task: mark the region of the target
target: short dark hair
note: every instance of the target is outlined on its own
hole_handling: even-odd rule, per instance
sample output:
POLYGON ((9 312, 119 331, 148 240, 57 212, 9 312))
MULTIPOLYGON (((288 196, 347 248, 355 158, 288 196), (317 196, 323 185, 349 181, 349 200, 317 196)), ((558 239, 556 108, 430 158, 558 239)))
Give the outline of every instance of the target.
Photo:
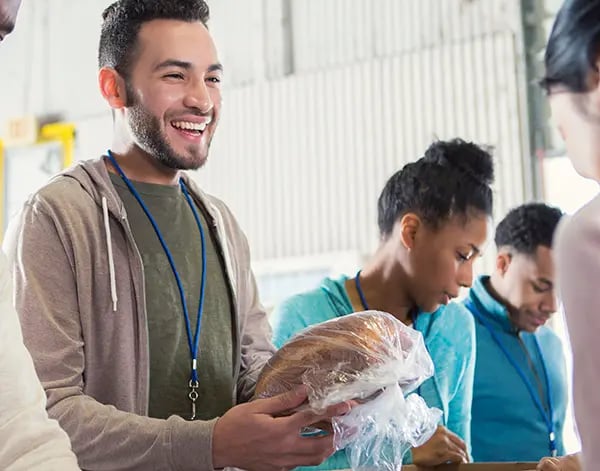
POLYGON ((566 0, 559 11, 552 28, 545 52, 545 77, 541 80, 541 84, 549 93, 553 87, 561 86, 572 92, 579 93, 589 91, 589 77, 592 72, 597 71, 596 64, 600 50, 600 2, 587 0, 566 0))
POLYGON ((139 30, 144 23, 154 20, 161 19, 179 20, 189 22, 199 21, 206 26, 209 19, 209 8, 204 0, 118 0, 106 8, 102 16, 103 20, 100 37, 98 59, 100 68, 105 67, 111 67, 118 71, 124 78, 128 78, 131 66, 134 60, 139 30))
POLYGON ((495 236, 495 243, 497 247, 510 247, 520 254, 533 255, 539 246, 551 248, 554 234, 557 226, 564 214, 560 209, 541 203, 528 203, 512 209, 497 226, 495 236))
POLYGON ((426 150, 425 155, 415 162, 406 165, 388 180, 379 198, 378 205, 378 224, 381 237, 386 237, 390 235, 397 220, 410 212, 415 213, 433 228, 437 228, 452 216, 459 215, 466 217, 473 211, 483 213, 491 216, 493 207, 492 183, 494 176, 493 159, 488 151, 472 143, 458 139, 435 142, 426 150))

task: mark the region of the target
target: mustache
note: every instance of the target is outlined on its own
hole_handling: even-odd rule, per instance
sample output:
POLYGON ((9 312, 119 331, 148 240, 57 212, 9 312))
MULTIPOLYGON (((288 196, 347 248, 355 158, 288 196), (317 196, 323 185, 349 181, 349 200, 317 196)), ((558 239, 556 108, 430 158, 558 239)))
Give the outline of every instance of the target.
POLYGON ((200 117, 204 118, 208 117, 212 118, 214 115, 214 110, 212 109, 209 111, 204 111, 194 108, 195 109, 190 108, 176 113, 172 113, 172 116, 168 119, 174 119, 184 115, 200 117))

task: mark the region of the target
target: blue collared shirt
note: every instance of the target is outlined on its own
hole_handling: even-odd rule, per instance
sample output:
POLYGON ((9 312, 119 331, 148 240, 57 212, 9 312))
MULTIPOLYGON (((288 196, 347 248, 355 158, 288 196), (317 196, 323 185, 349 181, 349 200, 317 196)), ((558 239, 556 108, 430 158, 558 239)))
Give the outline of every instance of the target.
MULTIPOLYGON (((475 320, 477 353, 474 384, 471 428, 472 454, 475 461, 537 461, 550 453, 548 427, 524 382, 483 324, 475 320)), ((558 454, 564 456, 563 432, 568 396, 567 374, 562 344, 557 335, 547 327, 542 326, 535 333, 517 332, 510 319, 506 308, 491 296, 484 285, 490 277, 479 277, 469 292, 469 297, 474 305, 482 307, 479 311, 530 381, 536 392, 541 388, 543 392, 542 403, 548 411, 548 396, 543 361, 548 375, 548 383, 551 389, 553 418, 558 454), (538 341, 543 359, 541 358, 535 345, 534 334, 538 341)))

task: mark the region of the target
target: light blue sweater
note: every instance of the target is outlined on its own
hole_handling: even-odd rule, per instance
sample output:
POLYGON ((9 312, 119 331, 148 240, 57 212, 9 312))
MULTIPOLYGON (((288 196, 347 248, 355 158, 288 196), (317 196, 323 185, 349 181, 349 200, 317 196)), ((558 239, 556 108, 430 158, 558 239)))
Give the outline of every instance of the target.
MULTIPOLYGON (((510 363, 485 326, 476 320, 477 354, 472 413, 472 454, 475 461, 516 461, 535 462, 549 454, 549 439, 547 426, 529 391, 514 366, 510 363)), ((510 320, 506 309, 489 294, 484 284, 486 277, 480 277, 469 292, 469 298, 479 313, 495 333, 537 391, 540 383, 544 393, 542 402, 546 408, 548 395, 542 361, 535 345, 534 334, 538 341, 548 374, 552 396, 553 416, 558 454, 564 455, 563 430, 566 413, 568 391, 565 361, 560 340, 550 329, 544 326, 538 329, 535 334, 523 332, 517 333, 510 320), (537 382, 528 361, 531 361, 540 379, 537 382)))
MULTIPOLYGON (((470 427, 473 378, 475 363, 475 335, 473 318, 461 304, 451 303, 432 314, 422 312, 416 317, 415 328, 423 334, 426 346, 432 358, 435 368, 435 374, 420 387, 418 392, 429 406, 438 408, 443 411, 442 424, 458 435, 470 446, 470 427)), ((306 327, 352 313, 353 309, 345 288, 346 276, 337 280, 325 279, 318 289, 292 297, 278 306, 271 318, 274 331, 274 344, 279 348, 295 334, 306 327)), ((319 467, 303 468, 312 470, 321 469, 329 470, 349 468, 349 464, 344 452, 340 450, 319 467)), ((407 452, 405 463, 411 462, 411 455, 407 452)))

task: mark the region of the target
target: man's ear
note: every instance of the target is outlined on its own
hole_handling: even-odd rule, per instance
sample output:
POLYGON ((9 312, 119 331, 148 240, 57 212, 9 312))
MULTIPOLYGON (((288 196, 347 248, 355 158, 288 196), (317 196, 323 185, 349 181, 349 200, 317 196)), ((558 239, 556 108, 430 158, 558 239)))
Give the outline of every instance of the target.
POLYGON ((503 278, 512 262, 512 255, 509 251, 505 250, 499 250, 496 259, 496 269, 503 278))
POLYGON ((115 69, 110 67, 104 67, 100 69, 98 78, 101 94, 113 110, 125 108, 127 101, 125 81, 115 69))

